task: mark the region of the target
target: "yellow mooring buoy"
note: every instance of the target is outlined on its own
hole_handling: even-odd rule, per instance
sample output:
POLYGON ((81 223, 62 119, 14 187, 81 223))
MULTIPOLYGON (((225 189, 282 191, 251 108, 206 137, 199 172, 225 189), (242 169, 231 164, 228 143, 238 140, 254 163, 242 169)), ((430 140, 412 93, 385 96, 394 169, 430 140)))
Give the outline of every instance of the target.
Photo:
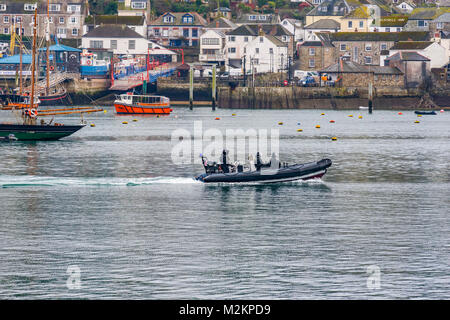
POLYGON ((137 119, 133 119, 133 122, 137 122, 138 120, 137 119))
POLYGON ((297 129, 297 132, 303 132, 303 129, 297 129))
POLYGON ((321 115, 325 115, 325 113, 321 113, 321 115))
POLYGON ((278 125, 283 125, 283 122, 278 122, 278 125))
POLYGON ((90 126, 92 127, 95 127, 95 124, 93 123, 92 122, 90 126))
POLYGON ((320 125, 316 125, 315 128, 320 128, 321 126, 320 125))
POLYGON ((123 121, 122 124, 128 124, 128 122, 127 121, 123 121))
POLYGON ((348 115, 348 117, 353 117, 353 115, 348 115))
POLYGON ((358 118, 361 119, 364 117, 360 115, 358 118))
POLYGON ((337 137, 332 137, 331 140, 333 141, 337 141, 337 137))
POLYGON ((419 123, 421 122, 417 120, 413 123, 419 123))

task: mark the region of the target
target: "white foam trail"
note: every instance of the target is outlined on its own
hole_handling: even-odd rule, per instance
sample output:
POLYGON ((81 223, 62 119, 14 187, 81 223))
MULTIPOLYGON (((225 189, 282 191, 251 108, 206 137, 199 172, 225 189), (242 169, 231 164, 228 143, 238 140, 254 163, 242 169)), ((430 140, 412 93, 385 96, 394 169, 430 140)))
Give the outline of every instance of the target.
POLYGON ((45 186, 51 187, 52 186, 134 186, 158 184, 189 184, 200 183, 192 178, 172 177, 133 178, 118 178, 114 177, 98 178, 66 177, 53 177, 31 176, 0 176, 0 187, 3 188, 45 186))

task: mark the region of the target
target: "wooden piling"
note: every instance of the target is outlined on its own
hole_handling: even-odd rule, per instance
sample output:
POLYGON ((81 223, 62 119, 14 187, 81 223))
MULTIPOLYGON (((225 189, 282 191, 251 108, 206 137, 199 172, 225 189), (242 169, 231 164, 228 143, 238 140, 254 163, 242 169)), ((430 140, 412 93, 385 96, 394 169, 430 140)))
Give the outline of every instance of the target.
POLYGON ((216 107, 216 67, 214 64, 212 71, 212 110, 215 111, 216 107))
POLYGON ((192 110, 193 110, 193 97, 194 75, 194 71, 192 67, 191 67, 189 71, 189 109, 192 110))

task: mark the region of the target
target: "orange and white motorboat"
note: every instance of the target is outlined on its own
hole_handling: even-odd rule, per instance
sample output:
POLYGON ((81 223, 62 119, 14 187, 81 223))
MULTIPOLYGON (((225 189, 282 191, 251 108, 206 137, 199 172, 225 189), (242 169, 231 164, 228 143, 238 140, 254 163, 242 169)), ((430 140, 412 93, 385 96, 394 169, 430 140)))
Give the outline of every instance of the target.
POLYGON ((135 95, 131 93, 124 94, 117 95, 114 104, 117 114, 125 114, 150 115, 154 114, 159 115, 168 115, 173 111, 170 107, 170 99, 164 96, 142 95, 135 95))

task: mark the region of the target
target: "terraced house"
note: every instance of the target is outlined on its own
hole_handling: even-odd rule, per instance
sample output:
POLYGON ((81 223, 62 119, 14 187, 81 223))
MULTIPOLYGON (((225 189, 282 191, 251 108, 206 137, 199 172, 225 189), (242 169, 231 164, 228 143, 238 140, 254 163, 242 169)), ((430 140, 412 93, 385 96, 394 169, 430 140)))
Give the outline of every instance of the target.
POLYGON ((148 28, 148 38, 166 46, 176 47, 183 46, 199 46, 199 40, 205 26, 207 26, 207 21, 197 13, 193 12, 169 12, 164 14, 150 24, 148 28))
MULTIPOLYGON (((34 12, 37 7, 38 14, 38 36, 45 36, 45 28, 47 16, 47 1, 14 2, 6 1, 0 1, 0 34, 11 34, 13 27, 18 34, 21 26, 23 35, 30 37, 32 36, 32 24, 34 21, 34 12)), ((80 38, 82 35, 82 28, 87 12, 85 1, 81 0, 72 0, 68 1, 60 0, 58 2, 50 3, 49 9, 50 17, 50 33, 60 38, 80 38)))
POLYGON ((430 35, 426 32, 397 32, 393 33, 383 32, 338 32, 336 33, 318 33, 317 35, 321 41, 330 41, 336 48, 336 55, 347 61, 351 61, 363 65, 384 65, 384 61, 381 57, 386 55, 387 51, 394 46, 394 44, 400 41, 427 41, 430 35))
POLYGON ((414 9, 409 17, 408 22, 405 26, 405 30, 410 31, 430 31, 430 23, 435 19, 445 13, 450 12, 450 7, 433 7, 429 8, 418 8, 414 9))

